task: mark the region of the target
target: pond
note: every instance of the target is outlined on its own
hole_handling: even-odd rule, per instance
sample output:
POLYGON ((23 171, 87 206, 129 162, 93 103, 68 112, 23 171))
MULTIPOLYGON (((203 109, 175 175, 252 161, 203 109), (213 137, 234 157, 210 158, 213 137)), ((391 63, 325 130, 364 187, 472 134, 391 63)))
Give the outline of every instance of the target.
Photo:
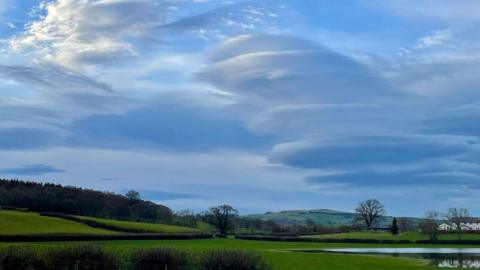
POLYGON ((298 250, 291 250, 297 252, 308 252, 331 253, 356 254, 385 255, 397 257, 403 257, 427 260, 431 265, 446 268, 459 268, 480 269, 480 248, 403 248, 346 248, 344 249, 320 249, 298 250))

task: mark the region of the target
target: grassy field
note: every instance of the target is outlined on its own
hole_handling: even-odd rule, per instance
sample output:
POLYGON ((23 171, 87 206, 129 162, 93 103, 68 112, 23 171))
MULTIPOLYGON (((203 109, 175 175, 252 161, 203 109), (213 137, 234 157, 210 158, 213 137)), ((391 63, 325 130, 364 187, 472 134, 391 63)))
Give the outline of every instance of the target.
MULTIPOLYGON (((106 241, 88 242, 88 244, 97 244, 104 247, 109 251, 123 258, 134 250, 139 248, 170 247, 183 250, 202 251, 212 249, 229 249, 255 251, 261 254, 273 265, 275 270, 319 270, 323 269, 332 270, 416 270, 439 269, 427 265, 424 261, 412 259, 398 258, 383 256, 312 253, 292 252, 288 250, 297 249, 342 248, 363 247, 447 247, 446 245, 384 244, 317 243, 254 241, 231 239, 218 239, 190 240, 180 240, 106 241)), ((35 213, 12 211, 0 211, 0 234, 27 234, 60 233, 109 234, 113 232, 89 227, 85 225, 64 219, 41 216, 35 213)), ((192 232, 196 229, 157 224, 131 222, 85 217, 80 217, 112 225, 151 230, 162 232, 192 232)), ((423 235, 415 233, 406 233, 396 236, 386 233, 358 232, 360 233, 337 234, 313 236, 323 238, 387 239, 412 240, 426 239, 423 235)), ((26 245, 33 248, 41 249, 48 247, 68 246, 85 244, 87 242, 45 242, 43 243, 0 243, 0 247, 15 245, 26 245)), ((480 239, 480 234, 465 234, 464 239, 480 239)), ((441 239, 455 239, 456 235, 442 235, 441 239)), ((465 245, 456 247, 469 247, 465 245)))
POLYGON ((138 222, 123 221, 108 219, 80 216, 75 217, 86 220, 90 220, 106 224, 124 228, 135 229, 141 229, 153 232, 162 233, 180 233, 199 232, 200 230, 192 228, 186 227, 177 226, 161 224, 138 222))
MULTIPOLYGON (((230 239, 209 239, 205 240, 200 240, 136 241, 113 241, 95 242, 122 256, 136 248, 150 248, 162 246, 171 247, 186 250, 201 251, 209 249, 226 249, 247 250, 259 252, 273 265, 276 270, 384 270, 407 270, 416 269, 421 270, 438 269, 427 265, 423 261, 410 259, 365 255, 328 254, 289 252, 290 249, 338 248, 357 247, 405 247, 412 246, 419 247, 419 245, 385 245, 351 244, 307 243, 275 242, 261 241, 253 241, 230 239)), ((39 248, 47 246, 55 246, 62 245, 62 243, 34 243, 29 245, 39 248)), ((4 243, 0 245, 13 245, 4 243)), ((79 242, 74 244, 83 244, 79 242)))
MULTIPOLYGON (((428 236, 415 232, 411 232, 401 233, 395 236, 390 233, 384 232, 351 232, 349 233, 327 234, 308 236, 303 236, 308 238, 327 239, 377 239, 400 240, 408 240, 412 241, 419 240, 427 240, 428 236)), ((456 240, 458 239, 457 235, 452 233, 453 234, 440 234, 439 237, 440 240, 456 240)), ((480 240, 480 234, 463 234, 461 239, 468 240, 480 240)))
POLYGON ((116 233, 106 230, 94 228, 75 222, 63 219, 57 218, 40 216, 38 213, 1 210, 0 213, 0 235, 14 235, 37 234, 65 234, 69 233, 84 234, 113 234, 116 233))
POLYGON ((214 239, 212 240, 172 241, 117 241, 105 244, 114 249, 134 248, 139 246, 144 247, 153 247, 159 245, 191 250, 220 249, 230 249, 251 250, 259 252, 273 265, 276 270, 372 270, 434 269, 426 265, 423 261, 407 259, 376 256, 329 254, 288 252, 289 249, 326 248, 361 246, 369 246, 365 245, 308 243, 292 243, 260 241, 253 241, 229 239, 214 239))

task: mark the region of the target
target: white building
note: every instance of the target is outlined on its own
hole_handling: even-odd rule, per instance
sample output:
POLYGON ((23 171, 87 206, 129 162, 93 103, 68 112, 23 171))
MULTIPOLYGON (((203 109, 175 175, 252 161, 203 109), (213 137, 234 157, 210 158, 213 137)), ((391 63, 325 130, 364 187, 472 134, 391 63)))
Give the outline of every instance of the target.
MULTIPOLYGON (((480 231, 480 221, 476 220, 471 220, 473 221, 470 221, 463 223, 460 224, 463 231, 480 231)), ((456 224, 447 223, 443 223, 439 225, 438 229, 442 231, 449 231, 458 229, 456 224)))
POLYGON ((442 231, 448 231, 452 230, 452 226, 446 223, 443 223, 439 225, 438 229, 442 231))

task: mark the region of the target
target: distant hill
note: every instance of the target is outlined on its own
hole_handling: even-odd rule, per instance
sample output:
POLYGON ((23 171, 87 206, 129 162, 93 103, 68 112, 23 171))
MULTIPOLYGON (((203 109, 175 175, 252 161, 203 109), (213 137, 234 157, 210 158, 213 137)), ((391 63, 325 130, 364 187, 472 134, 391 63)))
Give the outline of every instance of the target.
MULTIPOLYGON (((269 221, 273 221, 279 224, 285 225, 298 224, 305 224, 308 219, 313 220, 316 224, 335 227, 336 226, 351 225, 354 215, 354 213, 325 209, 315 209, 313 210, 291 210, 276 212, 269 212, 262 214, 247 215, 246 218, 256 218, 269 221)), ((386 216, 379 219, 379 227, 386 227, 390 226, 393 219, 393 216, 386 216)), ((417 225, 421 220, 420 218, 407 217, 417 225)))
POLYGON ((123 195, 107 192, 103 192, 94 190, 48 183, 42 183, 14 180, 0 179, 0 206, 23 208, 33 211, 40 212, 51 212, 75 215, 90 216, 113 219, 150 222, 155 223, 171 223, 173 216, 171 209, 166 206, 143 200, 139 198, 130 198, 123 195))

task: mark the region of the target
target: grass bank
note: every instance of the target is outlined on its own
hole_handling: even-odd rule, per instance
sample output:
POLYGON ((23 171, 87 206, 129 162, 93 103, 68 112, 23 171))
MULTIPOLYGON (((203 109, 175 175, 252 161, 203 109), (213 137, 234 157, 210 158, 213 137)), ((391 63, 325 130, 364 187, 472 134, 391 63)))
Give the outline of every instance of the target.
POLYGON ((59 218, 41 216, 37 213, 6 210, 0 210, 0 235, 17 235, 40 234, 95 234, 104 235, 117 234, 111 231, 97 228, 93 228, 83 224, 59 218))

